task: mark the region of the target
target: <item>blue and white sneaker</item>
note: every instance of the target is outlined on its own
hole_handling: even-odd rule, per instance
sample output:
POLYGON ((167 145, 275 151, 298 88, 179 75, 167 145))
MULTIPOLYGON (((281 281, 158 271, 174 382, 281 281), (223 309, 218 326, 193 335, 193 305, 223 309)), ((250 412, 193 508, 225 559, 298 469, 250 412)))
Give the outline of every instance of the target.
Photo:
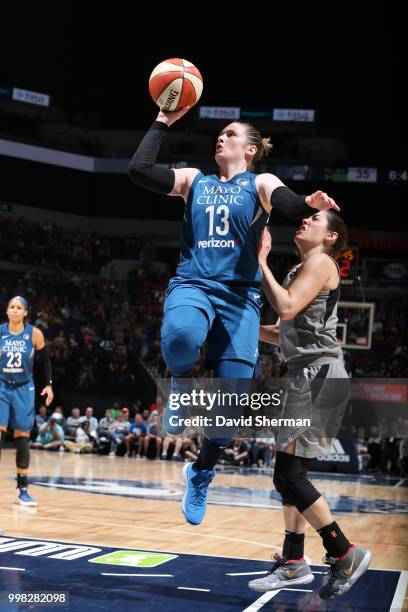
POLYGON ((17 497, 18 503, 19 503, 24 506, 37 506, 37 501, 30 496, 27 489, 18 489, 17 492, 17 497))
POLYGON ((205 515, 207 500, 207 490, 216 473, 216 469, 208 470, 195 470, 193 463, 187 463, 183 468, 182 473, 186 486, 186 490, 182 500, 182 511, 187 522, 193 525, 199 525, 202 521, 205 515))

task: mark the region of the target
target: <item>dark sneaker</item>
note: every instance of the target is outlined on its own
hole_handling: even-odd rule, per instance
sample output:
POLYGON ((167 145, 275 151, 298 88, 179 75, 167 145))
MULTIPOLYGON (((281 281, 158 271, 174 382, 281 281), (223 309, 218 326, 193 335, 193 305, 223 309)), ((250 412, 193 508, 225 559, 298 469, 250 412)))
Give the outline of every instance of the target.
POLYGON ((20 488, 22 489, 17 489, 17 499, 19 504, 25 506, 37 506, 37 501, 29 495, 27 489, 24 489, 20 488))
POLYGON ((249 582, 248 586, 252 589, 259 592, 281 589, 287 586, 309 584, 315 579, 307 562, 303 559, 294 561, 289 560, 276 554, 274 557, 274 562, 267 575, 262 578, 256 579, 249 582))
POLYGON ((368 550, 355 546, 351 546, 347 553, 338 559, 332 558, 327 556, 323 558, 323 562, 331 566, 325 573, 323 585, 318 593, 322 599, 334 599, 343 595, 349 591, 349 590, 368 568, 372 558, 372 553, 368 550))

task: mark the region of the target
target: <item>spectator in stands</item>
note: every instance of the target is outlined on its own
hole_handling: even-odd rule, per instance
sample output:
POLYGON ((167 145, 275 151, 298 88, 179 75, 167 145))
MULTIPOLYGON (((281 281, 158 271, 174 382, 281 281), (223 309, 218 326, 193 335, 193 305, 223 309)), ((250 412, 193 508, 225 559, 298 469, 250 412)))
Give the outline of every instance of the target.
POLYGON ((142 414, 143 421, 145 422, 146 426, 146 428, 149 423, 149 418, 150 414, 148 409, 143 409, 141 414, 142 414))
POLYGON ((39 431, 39 434, 32 446, 32 448, 47 450, 57 450, 63 447, 64 439, 64 431, 62 427, 59 423, 60 419, 59 413, 53 413, 50 417, 47 422, 42 425, 39 431))
POLYGON ((74 407, 71 411, 71 415, 67 418, 65 428, 65 432, 68 437, 75 438, 77 428, 79 427, 81 420, 79 407, 74 407))
POLYGON ((97 431, 98 439, 99 441, 98 450, 101 454, 105 454, 109 453, 110 449, 110 430, 111 426, 114 422, 114 419, 112 417, 112 411, 106 408, 103 419, 100 419, 97 431))
POLYGON ((64 430, 65 431, 66 424, 66 420, 64 414, 63 409, 61 405, 57 405, 54 410, 54 413, 60 414, 59 426, 60 424, 64 430))
POLYGON ((237 435, 236 435, 227 447, 225 448, 221 457, 221 462, 226 462, 236 466, 243 465, 248 462, 249 453, 247 443, 237 435))
POLYGON ((129 432, 130 424, 123 413, 122 411, 117 415, 115 420, 110 427, 109 433, 110 441, 110 456, 115 456, 117 449, 118 445, 124 443, 127 436, 129 432))
POLYGON ((142 441, 145 436, 147 432, 147 428, 141 414, 137 413, 134 418, 134 421, 130 425, 129 429, 129 433, 125 439, 126 447, 126 451, 125 456, 127 457, 132 455, 134 448, 136 451, 136 459, 141 459, 141 452, 143 444, 142 441))
POLYGON ((97 428, 98 435, 100 438, 105 437, 109 437, 109 433, 112 423, 113 425, 114 420, 112 417, 112 412, 110 409, 106 409, 104 415, 104 417, 99 421, 98 430, 97 428))
POLYGON ((149 409, 149 423, 155 422, 154 421, 155 417, 156 417, 160 418, 163 412, 164 406, 162 398, 158 396, 156 401, 152 403, 149 409))
POLYGON ((261 438, 253 440, 249 447, 249 458, 251 465, 255 464, 259 467, 262 467, 266 465, 270 466, 274 455, 275 441, 275 437, 271 437, 267 438, 261 438))
POLYGON ((121 411, 123 414, 126 420, 129 421, 130 419, 130 413, 129 408, 125 406, 125 407, 122 408, 121 411))
POLYGON ((174 451, 171 458, 175 461, 182 461, 181 455, 181 451, 183 444, 184 438, 180 437, 176 438, 171 438, 173 437, 166 436, 163 441, 161 456, 161 460, 166 460, 168 454, 169 448, 174 447, 174 451))
POLYGON ((90 430, 93 431, 97 432, 98 426, 98 420, 93 415, 94 411, 93 407, 87 407, 85 411, 85 416, 80 417, 80 421, 81 425, 84 421, 89 421, 90 426, 90 430))
POLYGON ((147 433, 144 439, 144 454, 147 458, 148 454, 149 447, 152 441, 155 443, 156 449, 156 457, 159 457, 161 448, 162 441, 162 437, 160 432, 159 423, 159 418, 157 414, 153 416, 151 422, 149 417, 149 423, 147 427, 147 433))
POLYGON ((64 441, 64 446, 67 451, 77 453, 88 453, 92 452, 97 445, 97 440, 91 433, 90 429, 90 425, 88 421, 84 421, 81 425, 77 427, 75 435, 75 441, 67 440, 64 441))

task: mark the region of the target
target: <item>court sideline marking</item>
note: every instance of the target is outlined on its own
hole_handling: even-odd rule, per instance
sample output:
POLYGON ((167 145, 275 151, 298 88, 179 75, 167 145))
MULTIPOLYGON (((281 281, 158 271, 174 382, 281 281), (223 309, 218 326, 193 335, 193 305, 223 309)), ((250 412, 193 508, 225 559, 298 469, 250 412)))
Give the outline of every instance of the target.
POLYGON ((267 603, 274 597, 279 594, 282 590, 277 590, 275 591, 270 591, 265 593, 261 596, 254 602, 248 607, 243 610, 243 612, 257 612, 267 603))
POLYGON ((392 602, 390 607, 390 611, 395 610, 397 611, 402 609, 404 602, 404 598, 407 590, 408 584, 408 571, 401 571, 399 580, 397 584, 392 602))

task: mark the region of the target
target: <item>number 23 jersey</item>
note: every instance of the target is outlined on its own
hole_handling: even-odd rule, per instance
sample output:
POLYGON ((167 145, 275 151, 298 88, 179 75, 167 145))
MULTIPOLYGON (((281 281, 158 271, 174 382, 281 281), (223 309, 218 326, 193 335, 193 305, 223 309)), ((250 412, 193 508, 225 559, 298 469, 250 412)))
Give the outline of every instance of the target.
POLYGON ((27 323, 22 332, 18 334, 11 333, 8 328, 8 323, 5 323, 0 326, 0 379, 13 384, 23 384, 32 380, 33 365, 35 350, 32 338, 33 332, 33 326, 27 323))

